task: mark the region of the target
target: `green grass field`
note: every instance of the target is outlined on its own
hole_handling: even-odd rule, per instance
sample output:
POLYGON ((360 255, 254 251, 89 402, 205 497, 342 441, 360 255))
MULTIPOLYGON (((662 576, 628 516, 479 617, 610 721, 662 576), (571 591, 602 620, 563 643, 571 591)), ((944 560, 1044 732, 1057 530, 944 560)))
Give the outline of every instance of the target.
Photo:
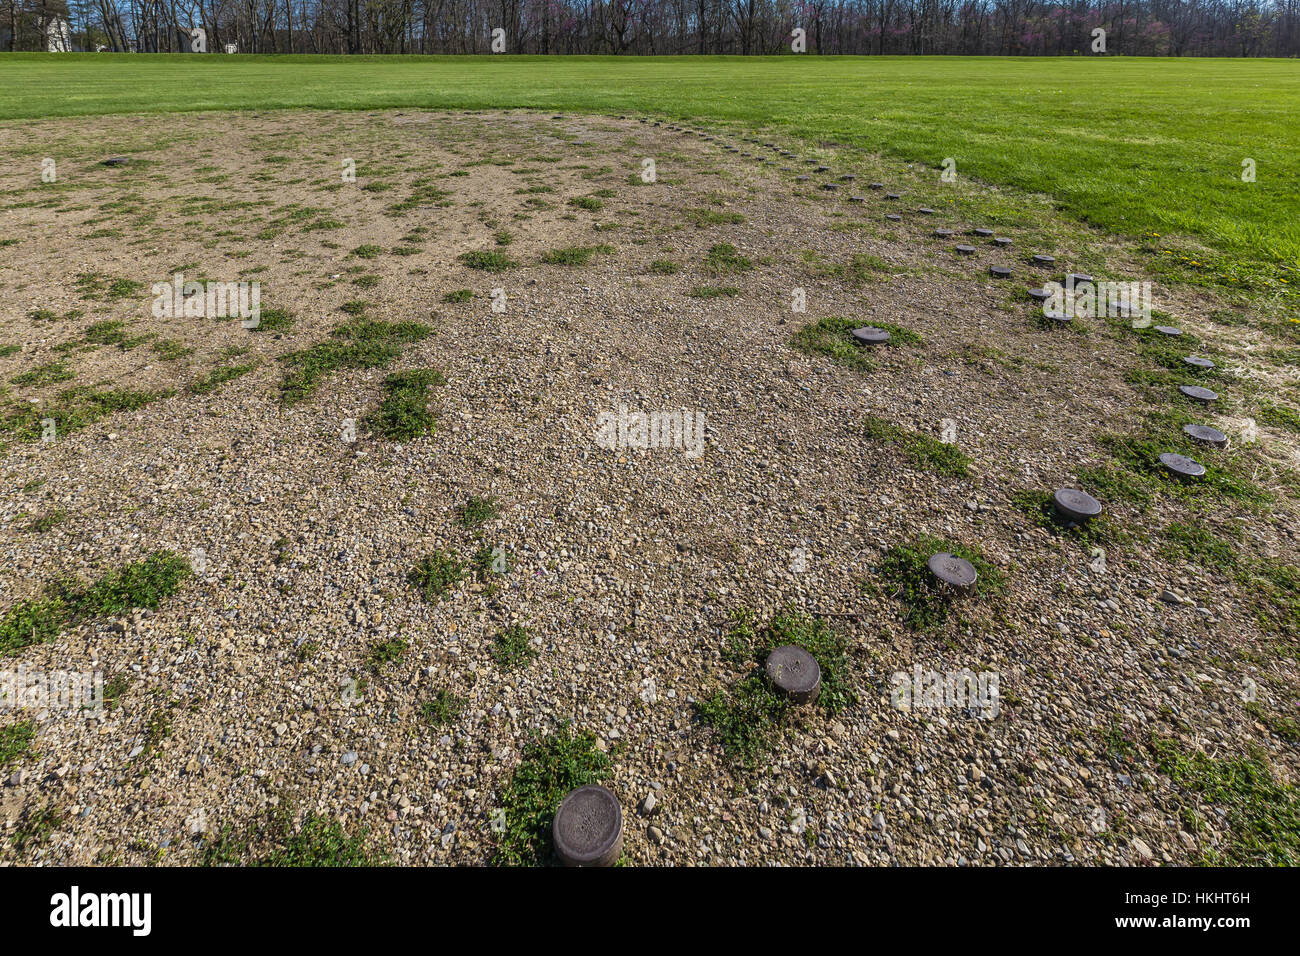
POLYGON ((1046 194, 1077 219, 1132 237, 1190 237, 1218 252, 1214 278, 1266 274, 1268 286, 1281 279, 1295 287, 1300 260, 1300 62, 1281 60, 1086 58, 733 58, 188 56, 182 55, 0 54, 0 119, 160 111, 296 108, 518 108, 658 114, 675 119, 735 123, 786 135, 870 150, 934 166, 936 178, 944 157, 954 157, 959 175, 1046 194), (1242 182, 1242 161, 1255 160, 1257 181, 1242 182))

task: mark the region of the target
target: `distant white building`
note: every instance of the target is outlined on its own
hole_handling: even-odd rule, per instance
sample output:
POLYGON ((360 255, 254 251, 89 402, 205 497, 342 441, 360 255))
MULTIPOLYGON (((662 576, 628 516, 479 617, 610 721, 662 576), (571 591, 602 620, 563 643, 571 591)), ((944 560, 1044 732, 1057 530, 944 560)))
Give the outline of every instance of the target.
POLYGON ((236 54, 238 51, 238 46, 237 42, 232 42, 224 44, 224 52, 227 54, 236 54))
POLYGON ((68 21, 62 17, 55 17, 46 24, 45 32, 47 52, 72 52, 71 30, 68 21))

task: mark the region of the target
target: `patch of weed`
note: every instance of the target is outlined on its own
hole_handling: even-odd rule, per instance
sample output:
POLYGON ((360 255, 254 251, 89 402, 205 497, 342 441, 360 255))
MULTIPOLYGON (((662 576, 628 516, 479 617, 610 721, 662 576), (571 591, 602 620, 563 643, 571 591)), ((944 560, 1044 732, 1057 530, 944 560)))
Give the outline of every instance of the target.
POLYGON ((934 537, 926 536, 909 543, 896 545, 887 552, 876 572, 885 583, 887 594, 904 605, 904 621, 915 630, 928 630, 937 628, 947 621, 952 609, 952 601, 937 585, 927 565, 929 558, 936 553, 949 553, 969 561, 976 570, 977 580, 973 590, 977 597, 993 596, 1004 588, 1005 575, 987 560, 978 549, 934 537))
POLYGON ((448 552, 436 551, 421 559, 408 574, 408 581, 417 588, 425 599, 431 601, 441 600, 453 586, 465 576, 465 565, 448 552))
POLYGON ((567 723, 553 733, 526 746, 501 800, 505 821, 504 831, 499 836, 493 862, 497 865, 545 865, 553 861, 552 822, 560 803, 567 794, 578 787, 606 782, 611 771, 611 760, 595 747, 595 736, 589 732, 573 733, 567 723))
POLYGON ((365 418, 365 423, 373 435, 389 440, 403 442, 434 433, 437 416, 429 408, 429 392, 432 387, 445 385, 446 379, 439 370, 421 369, 389 375, 382 384, 386 394, 377 409, 365 418))
POLYGON ((874 416, 867 416, 863 426, 864 434, 869 440, 895 446, 920 467, 954 477, 969 477, 971 459, 959 450, 955 444, 946 443, 926 434, 909 430, 874 416))

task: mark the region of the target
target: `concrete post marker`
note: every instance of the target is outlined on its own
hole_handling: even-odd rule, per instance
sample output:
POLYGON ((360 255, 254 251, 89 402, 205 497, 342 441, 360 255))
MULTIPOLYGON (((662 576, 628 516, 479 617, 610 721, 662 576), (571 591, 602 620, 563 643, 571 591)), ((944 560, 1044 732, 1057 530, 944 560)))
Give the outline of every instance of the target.
POLYGON ((768 655, 765 666, 766 674, 774 686, 785 696, 793 702, 802 704, 814 701, 820 691, 820 668, 815 658, 806 650, 797 646, 790 645, 774 648, 768 655))
POLYGON ((1198 478, 1204 476, 1206 471, 1203 465, 1188 457, 1173 453, 1164 453, 1159 456, 1159 461, 1167 471, 1179 478, 1198 478))
POLYGON ((572 791, 564 798, 554 817, 552 832, 556 854, 566 866, 601 867, 612 866, 622 853, 623 837, 623 823, 621 807, 615 795, 600 785, 587 785, 572 791))
POLYGON ((890 339, 890 333, 886 330, 868 326, 852 330, 851 334, 857 343, 867 345, 875 345, 887 343, 890 339))
POLYGON ((1186 424, 1182 429, 1185 434, 1194 441, 1214 447, 1224 447, 1228 444, 1226 434, 1210 426, 1195 424, 1186 424))
POLYGON ((1209 389, 1199 386, 1195 386, 1182 385, 1178 388, 1182 394, 1196 401, 1206 404, 1210 404, 1218 399, 1218 394, 1209 389))
POLYGON ((1055 491, 1053 495, 1053 502, 1056 512, 1068 522, 1081 524, 1100 515, 1102 511, 1101 503, 1085 492, 1075 489, 1063 488, 1055 491))
POLYGON ((936 580, 942 585, 964 593, 973 588, 977 579, 977 572, 973 565, 964 559, 949 553, 942 552, 931 556, 927 562, 927 567, 936 580))

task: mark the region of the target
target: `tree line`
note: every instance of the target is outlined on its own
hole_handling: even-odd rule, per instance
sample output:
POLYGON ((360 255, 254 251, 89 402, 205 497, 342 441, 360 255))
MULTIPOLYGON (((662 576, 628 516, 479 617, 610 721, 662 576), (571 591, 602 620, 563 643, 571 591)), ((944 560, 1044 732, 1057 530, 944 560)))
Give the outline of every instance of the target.
POLYGON ((0 0, 0 50, 45 50, 65 21, 72 49, 126 52, 224 53, 232 43, 238 53, 421 54, 453 53, 669 55, 691 54, 766 55, 799 52, 814 55, 928 54, 1291 57, 1300 53, 1300 0, 1129 0, 1049 2, 1034 0, 0 0))

